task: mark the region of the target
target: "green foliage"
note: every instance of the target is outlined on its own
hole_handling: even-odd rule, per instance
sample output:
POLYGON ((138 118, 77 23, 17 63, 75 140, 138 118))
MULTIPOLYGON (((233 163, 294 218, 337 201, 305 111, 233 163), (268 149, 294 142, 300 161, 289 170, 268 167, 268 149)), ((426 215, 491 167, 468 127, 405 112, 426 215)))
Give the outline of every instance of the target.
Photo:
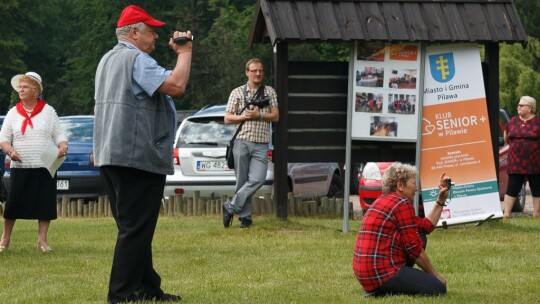
POLYGON ((26 67, 23 56, 27 48, 26 41, 22 37, 28 30, 26 24, 19 22, 24 16, 22 12, 29 8, 28 1, 10 0, 0 1, 0 28, 4 29, 2 36, 0 36, 0 52, 1 56, 0 65, 0 97, 0 113, 5 114, 9 107, 9 101, 13 90, 10 83, 11 77, 26 69, 26 67))
POLYGON ((500 107, 506 109, 511 116, 516 114, 516 107, 520 97, 526 95, 540 99, 540 76, 538 68, 540 65, 540 43, 537 38, 529 37, 527 48, 525 49, 519 44, 506 45, 506 44, 500 46, 500 67, 499 71, 500 89, 500 107))
MULTIPOLYGON (((166 292, 179 293, 183 298, 182 303, 308 303, 313 304, 344 303, 423 303, 446 304, 479 303, 537 303, 540 265, 534 255, 540 251, 538 218, 518 217, 505 221, 486 222, 482 226, 462 225, 434 231, 429 237, 427 252, 431 261, 448 283, 448 294, 442 297, 400 296, 360 299, 362 289, 355 278, 351 263, 359 220, 350 220, 351 231, 345 234, 339 230, 343 227, 341 219, 316 219, 294 218, 284 221, 272 216, 254 218, 254 225, 249 229, 240 229, 236 220, 233 227, 224 230, 219 216, 197 217, 160 217, 153 242, 153 265, 162 277, 162 287, 166 292)), ((35 247, 37 225, 35 221, 17 221, 8 252, 0 254, 0 264, 2 268, 2 301, 8 303, 82 303, 105 303, 109 276, 116 235, 116 227, 112 218, 69 219, 61 218, 52 222, 49 232, 49 242, 54 251, 49 254, 40 254, 35 247)))
POLYGON ((518 12, 521 21, 526 31, 527 35, 535 37, 540 39, 540 17, 538 14, 538 9, 540 6, 540 0, 513 0, 514 3, 518 12))
MULTIPOLYGON (((244 65, 249 58, 260 57, 266 65, 266 83, 272 83, 272 46, 267 43, 248 46, 248 39, 256 2, 252 0, 164 0, 158 1, 136 0, 68 0, 31 1, 27 0, 5 0, 0 3, 0 26, 5 30, 0 39, 0 88, 0 114, 4 114, 19 98, 8 83, 13 75, 31 70, 42 74, 45 89, 44 96, 60 115, 93 113, 94 78, 97 65, 102 56, 118 42, 115 35, 116 22, 122 9, 129 4, 141 6, 153 16, 168 23, 165 27, 156 30, 160 37, 156 44, 156 49, 151 55, 162 66, 172 69, 177 59, 168 46, 168 39, 175 30, 191 30, 195 37, 190 81, 185 94, 175 100, 178 109, 197 109, 207 104, 226 102, 232 89, 245 83, 244 65)), ((538 98, 538 72, 540 68, 540 46, 538 42, 540 23, 536 12, 540 5, 538 0, 514 0, 515 4, 530 39, 526 50, 521 49, 519 45, 501 45, 501 106, 513 112, 517 98, 522 95, 529 95, 538 98)), ((350 42, 289 43, 289 59, 295 61, 345 61, 349 60, 350 42)))

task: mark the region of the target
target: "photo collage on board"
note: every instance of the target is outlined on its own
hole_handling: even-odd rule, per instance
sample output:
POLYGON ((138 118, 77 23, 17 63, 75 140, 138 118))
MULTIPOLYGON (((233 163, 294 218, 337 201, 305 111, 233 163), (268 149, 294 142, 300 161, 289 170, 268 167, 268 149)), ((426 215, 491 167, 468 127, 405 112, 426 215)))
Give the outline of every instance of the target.
POLYGON ((416 138, 416 126, 411 130, 410 122, 417 122, 417 111, 416 107, 418 92, 419 48, 419 44, 391 44, 384 42, 358 42, 354 67, 354 102, 353 125, 357 130, 353 134, 362 137, 384 136, 389 137, 402 137, 406 139, 416 138), (355 120, 369 123, 370 125, 355 123, 355 120), (407 122, 406 130, 400 125, 407 122))

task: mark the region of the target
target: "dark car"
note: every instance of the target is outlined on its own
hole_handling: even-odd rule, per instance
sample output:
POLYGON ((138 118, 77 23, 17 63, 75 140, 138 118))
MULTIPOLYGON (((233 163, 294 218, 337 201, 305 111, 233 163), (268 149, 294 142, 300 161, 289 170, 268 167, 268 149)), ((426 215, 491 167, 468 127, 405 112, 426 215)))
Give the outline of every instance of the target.
MULTIPOLYGON (((94 167, 93 148, 93 133, 94 117, 89 115, 77 115, 73 116, 66 116, 60 117, 60 122, 65 131, 68 138, 69 148, 66 159, 57 172, 57 192, 58 198, 66 194, 72 199, 96 200, 98 196, 104 195, 104 185, 100 176, 99 168, 94 167)), ((6 170, 4 174, 4 181, 9 192, 10 171, 9 167, 10 159, 6 156, 6 170)))

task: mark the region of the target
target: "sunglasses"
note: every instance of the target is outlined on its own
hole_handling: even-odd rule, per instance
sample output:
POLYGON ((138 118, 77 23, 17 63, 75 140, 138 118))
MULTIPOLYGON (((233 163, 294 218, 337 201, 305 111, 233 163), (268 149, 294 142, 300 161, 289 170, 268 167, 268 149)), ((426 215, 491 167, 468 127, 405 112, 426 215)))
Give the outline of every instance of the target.
POLYGON ((518 104, 518 108, 525 106, 529 106, 530 105, 524 104, 518 104))

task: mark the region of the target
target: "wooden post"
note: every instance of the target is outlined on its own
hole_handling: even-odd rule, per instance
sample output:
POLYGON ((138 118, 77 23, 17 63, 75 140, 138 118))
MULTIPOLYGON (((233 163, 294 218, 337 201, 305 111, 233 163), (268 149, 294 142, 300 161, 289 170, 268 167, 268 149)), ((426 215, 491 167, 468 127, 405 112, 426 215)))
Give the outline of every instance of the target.
POLYGON ((67 217, 68 215, 68 211, 69 197, 67 195, 63 195, 62 198, 62 213, 61 211, 62 217, 67 217))
POLYGON ((199 213, 200 195, 200 191, 194 191, 193 196, 193 202, 194 200, 193 207, 193 215, 200 215, 199 213))
POLYGON ((208 207, 209 208, 208 210, 208 214, 211 215, 215 214, 216 209, 216 205, 217 201, 216 199, 213 199, 208 202, 210 203, 208 207))
POLYGON ((343 198, 334 198, 336 202, 336 209, 338 217, 343 215, 343 198))
POLYGON ((274 213, 273 206, 272 198, 271 193, 264 193, 264 207, 266 214, 272 214, 274 213))
POLYGON ((329 212, 328 204, 329 206, 328 197, 322 197, 321 200, 321 213, 328 216, 329 212))
POLYGON ((304 216, 305 214, 303 213, 302 198, 300 197, 295 197, 295 211, 298 217, 299 216, 304 216))
POLYGON ((85 218, 89 216, 89 204, 84 204, 83 207, 83 217, 85 217, 85 218))
POLYGON ((295 204, 294 196, 293 193, 289 192, 287 196, 288 210, 288 214, 292 216, 294 216, 296 215, 294 206, 295 204))
POLYGON ((90 201, 89 204, 88 216, 91 217, 95 217, 95 211, 94 213, 95 205, 95 201, 90 201))
POLYGON ((84 214, 83 213, 84 199, 78 199, 77 202, 77 217, 83 217, 84 214))
POLYGON ((97 216, 98 218, 103 216, 104 203, 104 199, 103 197, 99 197, 98 204, 97 212, 97 216))
POLYGON ((252 196, 252 213, 255 215, 260 215, 262 214, 261 210, 261 206, 259 197, 252 196))
POLYGON ((187 214, 188 216, 193 215, 194 204, 193 197, 189 197, 187 200, 187 214))
POLYGON ((174 202, 175 210, 175 214, 179 215, 179 214, 183 213, 182 206, 181 207, 182 200, 182 196, 180 195, 174 195, 174 202))
POLYGON ((104 197, 104 208, 105 216, 110 217, 108 216, 112 216, 112 212, 110 202, 109 197, 110 196, 106 195, 104 197))
POLYGON ((206 206, 206 203, 207 199, 205 198, 198 198, 198 206, 197 215, 204 215, 205 210, 206 206))
POLYGON ((308 215, 313 217, 317 215, 317 202, 316 200, 312 200, 308 202, 308 207, 309 213, 308 215))
POLYGON ((335 200, 334 198, 330 198, 328 202, 329 211, 329 215, 334 216, 336 215, 336 211, 335 200))
POLYGON ((69 205, 70 205, 68 217, 77 217, 76 211, 77 213, 76 206, 77 208, 76 202, 75 200, 71 200, 69 205))
POLYGON ((97 218, 98 216, 98 211, 99 201, 103 199, 102 197, 98 197, 98 200, 94 202, 94 207, 92 217, 97 218))
POLYGON ((169 216, 173 216, 174 212, 173 213, 174 206, 174 202, 172 197, 169 197, 166 199, 167 211, 166 215, 169 216))

